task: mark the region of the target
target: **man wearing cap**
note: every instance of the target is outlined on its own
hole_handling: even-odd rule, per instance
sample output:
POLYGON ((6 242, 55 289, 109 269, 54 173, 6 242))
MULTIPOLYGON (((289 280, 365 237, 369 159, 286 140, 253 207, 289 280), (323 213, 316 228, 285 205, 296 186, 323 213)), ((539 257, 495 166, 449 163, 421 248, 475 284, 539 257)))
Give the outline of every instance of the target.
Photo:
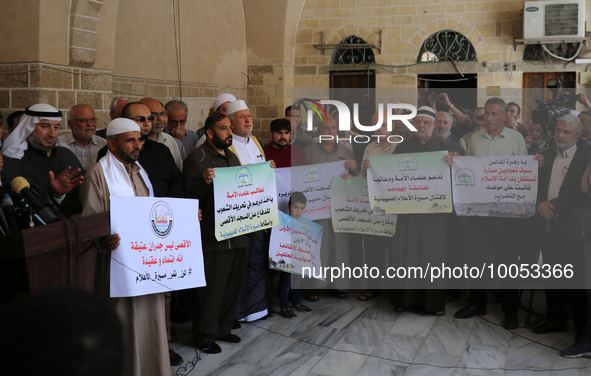
POLYGON ((305 165, 307 164, 307 160, 305 154, 302 149, 294 145, 290 145, 291 133, 291 125, 289 120, 285 119, 274 119, 270 125, 270 131, 271 143, 263 149, 268 160, 273 160, 278 168, 305 165))
POLYGON ((13 178, 20 176, 33 181, 49 194, 68 211, 73 214, 81 211, 77 188, 82 182, 82 166, 76 157, 70 150, 56 145, 62 114, 55 108, 47 104, 36 104, 27 108, 18 125, 5 141, 1 153, 4 157, 3 180, 3 185, 9 186, 13 178))
POLYGON ((252 135, 253 124, 250 111, 244 100, 238 100, 226 106, 227 115, 230 119, 232 123, 233 138, 233 142, 230 150, 237 155, 243 165, 258 163, 266 161, 262 146, 256 137, 252 135))
MULTIPOLYGON (((130 102, 121 110, 121 117, 132 120, 140 127, 140 137, 141 149, 138 160, 139 164, 144 167, 151 182, 155 197, 175 197, 180 198, 184 197, 184 193, 181 176, 181 172, 178 168, 168 147, 163 144, 148 138, 151 133, 153 120, 154 120, 149 108, 141 102, 130 102)), ((165 295, 166 319, 168 338, 172 341, 170 329, 170 306, 171 294, 167 292, 165 295)), ((175 366, 182 364, 182 357, 176 353, 171 349, 169 349, 171 365, 175 366)), ((107 152, 104 147, 99 153, 99 158, 102 158, 107 152)))
MULTIPOLYGON (((184 193, 182 185, 181 172, 178 168, 168 147, 161 143, 149 139, 152 127, 153 118, 148 107, 140 102, 131 102, 124 107, 122 111, 122 117, 132 120, 137 123, 140 128, 140 141, 142 146, 138 161, 145 169, 151 181, 154 191, 155 197, 184 197, 184 193)), ((98 156, 99 159, 106 155, 107 149, 106 147, 100 150, 98 156)))
POLYGON ((94 111, 91 107, 84 104, 74 105, 69 111, 68 116, 68 125, 72 132, 58 136, 57 145, 70 149, 79 160, 86 171, 90 166, 96 162, 98 151, 106 145, 105 139, 95 135, 97 123, 97 119, 94 111))
POLYGON ((149 108, 154 119, 151 132, 148 138, 151 140, 156 141, 165 145, 169 148, 172 155, 178 168, 182 171, 182 162, 186 156, 186 152, 184 146, 181 141, 166 133, 162 132, 167 123, 168 119, 162 103, 153 98, 146 97, 139 101, 149 108))
POLYGON ((219 242, 215 236, 213 179, 217 168, 240 166, 239 160, 228 148, 233 143, 230 121, 224 114, 214 113, 206 119, 204 127, 207 137, 207 142, 193 151, 186 159, 183 174, 184 184, 188 197, 197 198, 204 217, 200 223, 201 227, 206 286, 185 292, 194 295, 193 326, 192 340, 194 345, 206 353, 218 353, 222 351, 214 340, 235 343, 240 342, 240 338, 231 332, 246 270, 248 249, 250 242, 248 235, 241 235, 219 242))
POLYGON ((214 100, 213 107, 215 112, 223 114, 227 116, 228 116, 227 108, 229 104, 234 102, 238 99, 233 95, 228 93, 222 93, 214 100))
MULTIPOLYGON (((250 234, 252 244, 248 254, 248 267, 236 315, 236 320, 253 321, 265 317, 268 313, 270 303, 266 296, 265 280, 268 269, 268 251, 270 234, 266 231, 262 230, 250 234)), ((256 137, 252 135, 253 124, 250 112, 244 100, 238 100, 229 104, 226 108, 232 127, 232 144, 229 148, 238 158, 242 165, 254 164, 266 161, 262 146, 256 137)), ((275 167, 273 161, 270 166, 275 167)))
MULTIPOLYGON (((104 212, 110 210, 110 196, 131 196, 154 197, 153 188, 146 172, 137 162, 141 149, 139 126, 131 119, 120 118, 110 122, 107 128, 107 141, 108 151, 105 157, 91 167, 81 189, 84 216, 104 212)), ((164 293, 158 293, 141 296, 111 299, 116 311, 124 324, 125 362, 125 375, 163 375, 171 373, 165 319, 164 293)), ((103 237, 101 243, 103 250, 98 253, 95 275, 95 292, 102 297, 109 298, 110 274, 110 252, 118 247, 120 239, 118 233, 103 237)))
MULTIPOLYGON (((209 115, 212 115, 214 113, 220 113, 224 115, 229 116, 226 109, 229 104, 237 100, 235 96, 231 94, 227 93, 223 93, 216 97, 215 99, 211 108, 210 107, 209 115)), ((205 128, 201 128, 196 132, 198 137, 198 141, 195 147, 197 148, 206 142, 205 128)))
MULTIPOLYGON (((397 230, 393 238, 393 259, 389 261, 391 265, 417 265, 424 261, 436 263, 441 260, 435 258, 445 254, 448 229, 449 214, 434 213, 432 214, 403 214, 398 216, 397 225, 397 230), (425 229, 429 230, 429 236, 425 236, 425 229)), ((417 131, 412 139, 405 140, 397 146, 393 154, 402 154, 439 151, 450 151, 449 145, 438 138, 434 134, 435 111, 429 106, 421 106, 417 111, 414 121, 414 125, 417 131)), ((445 315, 445 290, 437 289, 427 289, 421 290, 406 289, 402 290, 395 290, 392 301, 396 311, 402 311, 411 306, 419 307, 426 312, 439 316, 445 315)))
POLYGON ((182 141, 187 155, 195 149, 197 142, 199 138, 195 131, 189 130, 185 128, 188 115, 188 107, 183 101, 177 100, 171 100, 165 105, 165 109, 168 120, 167 124, 164 129, 165 132, 182 141))

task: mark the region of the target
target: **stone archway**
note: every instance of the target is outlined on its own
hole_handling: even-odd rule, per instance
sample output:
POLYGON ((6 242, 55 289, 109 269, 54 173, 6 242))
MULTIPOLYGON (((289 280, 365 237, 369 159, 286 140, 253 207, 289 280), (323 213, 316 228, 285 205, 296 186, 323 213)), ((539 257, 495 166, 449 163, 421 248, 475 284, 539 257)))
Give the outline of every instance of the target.
POLYGON ((456 19, 438 19, 440 20, 433 21, 417 31, 409 41, 405 52, 402 58, 404 63, 415 63, 423 42, 431 35, 440 30, 448 29, 464 35, 472 44, 478 56, 488 51, 483 35, 476 29, 472 26, 456 19))
POLYGON ((338 44, 342 40, 350 35, 355 35, 364 40, 368 43, 376 45, 379 45, 379 37, 375 33, 368 29, 362 26, 350 24, 338 29, 331 34, 328 38, 326 42, 328 44, 338 44))
MULTIPOLYGON (((352 35, 356 36, 362 39, 369 44, 378 45, 380 44, 380 37, 370 30, 362 26, 350 24, 336 30, 326 39, 326 43, 335 45, 340 43, 344 39, 352 35)), ((320 65, 326 65, 330 64, 331 60, 331 54, 327 54, 324 56, 320 56, 320 59, 325 60, 320 63, 320 65)))

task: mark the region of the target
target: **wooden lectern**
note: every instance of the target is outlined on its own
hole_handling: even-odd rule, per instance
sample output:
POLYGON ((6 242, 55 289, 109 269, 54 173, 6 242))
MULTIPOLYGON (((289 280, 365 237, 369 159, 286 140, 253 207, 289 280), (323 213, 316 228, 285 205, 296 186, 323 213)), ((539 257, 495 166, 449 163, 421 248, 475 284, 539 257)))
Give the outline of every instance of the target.
POLYGON ((23 230, 5 237, 0 237, 0 285, 3 292, 0 296, 0 302, 4 302, 19 295, 48 288, 72 287, 92 291, 94 286, 95 267, 97 251, 91 242, 111 233, 109 211, 91 216, 71 218, 68 222, 70 231, 69 238, 67 228, 63 221, 23 230))

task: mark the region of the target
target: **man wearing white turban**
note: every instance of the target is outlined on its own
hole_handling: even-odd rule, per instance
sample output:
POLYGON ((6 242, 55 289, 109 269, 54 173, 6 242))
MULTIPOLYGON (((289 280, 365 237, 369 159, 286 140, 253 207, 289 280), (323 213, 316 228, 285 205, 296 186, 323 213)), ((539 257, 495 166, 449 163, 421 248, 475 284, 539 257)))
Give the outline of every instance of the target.
MULTIPOLYGON (((110 210, 110 196, 154 196, 152 186, 147 174, 137 160, 141 151, 140 130, 139 125, 131 119, 119 118, 109 122, 106 133, 109 152, 90 168, 81 189, 84 216, 104 212, 110 210)), ((164 294, 160 293, 141 296, 110 299, 124 325, 125 361, 125 375, 164 375, 170 373, 170 363, 166 330, 164 294)), ((110 252, 118 247, 120 239, 118 233, 103 237, 101 244, 105 252, 98 252, 95 276, 95 293, 109 299, 110 271, 110 252)))
MULTIPOLYGON (((224 115, 228 116, 227 109, 226 109, 230 103, 234 102, 237 100, 235 96, 231 94, 227 93, 223 93, 216 97, 210 110, 209 115, 216 113, 220 113, 224 115)), ((196 132, 199 139, 195 146, 195 149, 203 145, 206 141, 205 129, 203 127, 196 132)))
POLYGON ((77 188, 82 182, 82 166, 74 154, 68 149, 56 145, 62 114, 53 106, 46 104, 35 104, 27 108, 18 125, 5 141, 1 153, 4 157, 3 180, 3 185, 9 185, 13 178, 21 176, 28 180, 33 181, 49 194, 69 212, 72 214, 81 212, 77 188))
MULTIPOLYGON (((270 300, 267 294, 266 283, 268 264, 269 235, 264 229, 250 234, 252 244, 249 249, 247 270, 236 314, 236 319, 249 322, 264 318, 269 312, 270 300)), ((231 122, 232 134, 232 144, 229 148, 238 158, 242 166, 265 162, 265 156, 262 146, 256 137, 252 135, 253 124, 250 112, 244 100, 238 100, 229 104, 226 109, 231 122)), ((270 167, 275 167, 273 160, 270 167)))
POLYGON ((226 109, 229 104, 236 101, 237 99, 234 95, 227 93, 222 93, 214 100, 213 107, 215 112, 221 113, 227 116, 228 116, 227 110, 226 109))

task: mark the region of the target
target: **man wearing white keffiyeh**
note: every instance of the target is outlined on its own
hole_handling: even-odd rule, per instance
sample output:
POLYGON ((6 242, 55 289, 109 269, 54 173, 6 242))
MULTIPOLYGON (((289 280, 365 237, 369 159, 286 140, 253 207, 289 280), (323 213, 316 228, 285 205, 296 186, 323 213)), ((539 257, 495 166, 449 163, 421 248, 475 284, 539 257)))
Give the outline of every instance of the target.
POLYGON ((37 184, 58 203, 62 205, 70 214, 79 213, 81 209, 79 203, 78 188, 82 180, 82 165, 71 151, 65 148, 56 146, 57 137, 62 119, 60 111, 48 104, 36 104, 26 108, 17 126, 5 141, 1 152, 4 158, 4 167, 2 171, 3 185, 8 186, 15 177, 22 177, 37 184))
MULTIPOLYGON (((122 118, 111 121, 107 128, 107 145, 109 149, 107 155, 89 169, 81 189, 81 196, 83 204, 83 215, 89 215, 110 210, 110 196, 153 196, 153 189, 146 172, 137 162, 141 148, 139 126, 133 120, 122 118)), ((164 294, 160 293, 128 298, 111 299, 124 325, 125 361, 125 375, 162 375, 171 373, 165 321, 164 294)), ((110 252, 118 247, 120 239, 118 233, 102 238, 102 245, 107 251, 98 254, 95 275, 95 292, 105 298, 109 298, 110 264, 110 252)))

